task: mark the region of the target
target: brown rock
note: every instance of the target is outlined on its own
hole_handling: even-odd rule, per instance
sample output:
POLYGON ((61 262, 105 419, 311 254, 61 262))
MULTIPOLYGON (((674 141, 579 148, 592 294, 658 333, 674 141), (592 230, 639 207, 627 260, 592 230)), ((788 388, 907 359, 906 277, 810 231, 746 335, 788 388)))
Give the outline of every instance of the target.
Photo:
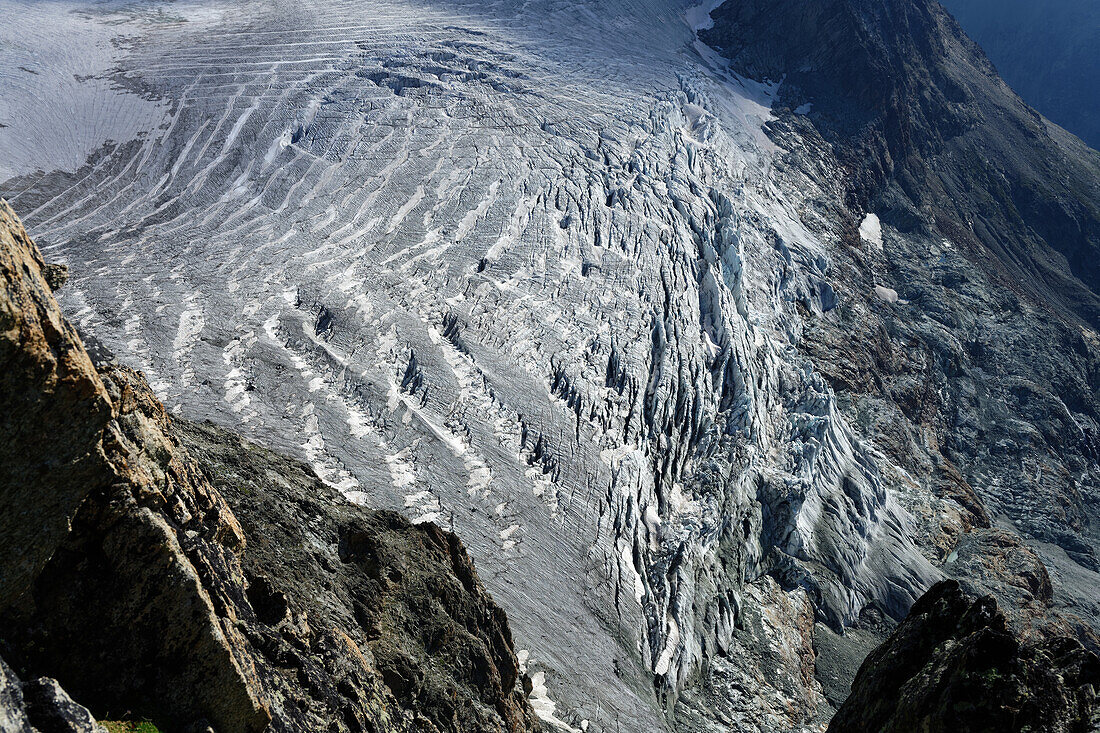
POLYGON ((242 578, 235 553, 244 541, 233 514, 166 434, 170 420, 139 374, 120 367, 98 375, 74 330, 66 323, 44 277, 42 258, 6 204, 0 206, 0 321, 3 325, 0 442, 0 503, 5 541, 0 552, 0 618, 4 618, 11 661, 20 667, 59 678, 75 695, 107 709, 155 711, 160 718, 183 724, 205 717, 224 730, 259 731, 270 719, 243 642, 230 619, 219 615, 200 572, 211 565, 242 578))
POLYGON ((74 330, 65 321, 42 274, 43 260, 7 203, 0 200, 0 436, 0 537, 0 611, 20 602, 31 581, 67 535, 71 521, 87 493, 102 481, 104 460, 99 439, 111 418, 111 406, 103 385, 74 330))

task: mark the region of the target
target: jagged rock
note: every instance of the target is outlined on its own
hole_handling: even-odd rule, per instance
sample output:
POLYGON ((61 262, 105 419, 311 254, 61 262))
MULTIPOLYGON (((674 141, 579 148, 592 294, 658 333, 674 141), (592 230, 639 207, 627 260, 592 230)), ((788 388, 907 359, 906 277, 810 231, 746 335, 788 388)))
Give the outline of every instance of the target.
POLYGON ((714 12, 715 26, 701 35, 731 58, 735 68, 756 78, 784 79, 779 104, 792 109, 810 103, 808 118, 816 131, 835 146, 845 173, 850 204, 877 214, 883 223, 904 231, 937 231, 968 251, 1008 289, 1027 294, 1096 325, 1100 322, 1100 207, 1094 182, 1100 177, 1100 154, 1045 122, 1010 90, 980 49, 937 2, 930 0, 824 0, 812 3, 790 3, 779 0, 751 0, 723 5, 714 12))
POLYGON ((0 487, 0 535, 6 540, 0 544, 0 609, 18 603, 34 578, 68 533, 69 525, 86 494, 96 486, 104 460, 99 440, 111 417, 110 400, 75 331, 65 321, 42 276, 43 260, 6 202, 0 201, 0 426, 0 487))
POLYGON ((993 597, 969 598, 954 580, 936 585, 912 607, 909 615, 880 647, 870 654, 859 670, 850 695, 828 726, 829 733, 896 732, 923 731, 927 733, 1032 731, 1036 733, 1086 731, 1097 722, 1093 715, 1100 678, 1100 659, 1069 637, 1049 638, 1037 643, 1023 644, 1010 630, 993 597))
MULTIPOLYGON (((504 612, 489 600, 459 539, 431 523, 413 525, 393 512, 372 512, 347 503, 337 490, 321 482, 307 465, 275 454, 216 427, 176 421, 177 434, 240 519, 250 543, 244 558, 250 604, 265 627, 245 625, 255 644, 275 661, 287 654, 307 669, 319 662, 325 673, 316 675, 324 703, 342 706, 338 672, 328 667, 341 646, 325 639, 321 629, 335 629, 344 646, 357 649, 369 657, 399 704, 441 730, 517 732, 534 728, 504 612), (292 650, 304 644, 308 648, 332 648, 329 653, 302 658, 292 650), (298 629, 304 619, 310 631, 298 629), (323 596, 324 604, 310 602, 323 596)), ((317 704, 302 699, 293 676, 277 684, 285 688, 284 705, 293 700, 299 707, 292 717, 313 715, 317 704)))
POLYGON ((52 263, 48 263, 42 269, 42 274, 48 285, 52 291, 57 291, 67 282, 69 275, 69 271, 67 265, 52 263))
POLYGON ((106 729, 98 724, 90 712, 84 707, 75 703, 54 679, 40 678, 26 683, 21 681, 1 658, 0 660, 0 731, 7 733, 106 733, 106 729))
MULTIPOLYGON (((18 527, 5 537, 5 552, 41 558, 21 566, 4 556, 8 587, 27 589, 3 597, 1 651, 22 673, 55 677, 97 715, 142 715, 169 729, 213 729, 233 732, 338 730, 526 732, 537 728, 523 692, 506 618, 485 593, 462 544, 432 524, 414 527, 394 515, 353 507, 306 468, 234 442, 248 456, 220 456, 250 474, 238 477, 260 501, 238 504, 250 519, 247 532, 206 475, 224 475, 226 466, 198 464, 180 444, 172 421, 139 372, 112 363, 96 370, 57 307, 43 277, 37 251, 6 206, 0 224, 0 256, 7 277, 0 295, 9 329, 4 399, 17 398, 30 416, 44 416, 35 432, 25 422, 2 424, 7 473, 0 481, 0 498, 35 509, 23 521, 55 528, 40 542, 18 527), (18 479, 28 463, 57 470, 39 470, 30 489, 72 499, 60 507, 36 499, 18 479), (346 587, 338 606, 325 570, 337 572, 346 587), (51 461, 53 448, 82 461, 51 461), (318 533, 307 537, 279 532, 305 527, 318 533), (259 557, 249 558, 245 538, 251 533, 259 557), (48 369, 60 363, 70 376, 67 382, 48 369), (294 474, 296 485, 279 475, 282 468, 294 474)), ((33 723, 47 733, 81 717, 55 681, 43 679, 18 688, 33 723)))
POLYGON ((88 709, 74 702, 56 680, 48 678, 40 678, 23 684, 23 697, 27 707, 28 717, 36 728, 43 733, 63 733, 70 730, 76 733, 106 733, 105 728, 99 725, 88 709))
MULTIPOLYGON (((0 296, 22 326, 21 340, 9 340, 11 365, 37 357, 36 369, 5 369, 4 399, 18 400, 5 411, 5 457, 0 498, 17 506, 10 515, 23 521, 6 537, 5 552, 50 555, 27 572, 26 591, 5 594, 0 612, 6 629, 2 641, 7 658, 19 669, 60 678, 77 697, 100 710, 142 710, 179 726, 206 717, 225 730, 259 731, 270 721, 234 619, 218 614, 201 574, 207 567, 232 569, 244 540, 230 511, 197 475, 167 435, 168 418, 139 375, 122 367, 98 374, 71 327, 65 322, 43 276, 39 253, 5 204, 0 257, 21 266, 11 271, 0 296), (40 527, 58 528, 43 538, 32 532, 40 527), (53 339, 50 352, 36 344, 53 339), (25 495, 29 488, 47 499, 25 495)), ((19 564, 5 561, 4 572, 19 564)))

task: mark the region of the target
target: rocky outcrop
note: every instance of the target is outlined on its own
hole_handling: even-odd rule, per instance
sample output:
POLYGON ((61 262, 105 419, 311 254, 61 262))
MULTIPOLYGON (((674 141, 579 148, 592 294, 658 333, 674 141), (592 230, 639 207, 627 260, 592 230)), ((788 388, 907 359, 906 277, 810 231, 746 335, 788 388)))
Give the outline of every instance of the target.
POLYGON ((0 731, 7 733, 106 733, 105 729, 98 724, 90 711, 74 702, 53 678, 40 678, 29 683, 21 681, 1 658, 0 661, 0 731))
MULTIPOLYGON (((179 441, 178 429, 138 372, 113 364, 94 365, 52 297, 39 253, 5 203, 0 212, 0 259, 5 280, 0 296, 4 328, 3 451, 0 481, 3 533, 0 654, 25 678, 52 677, 97 717, 146 717, 165 730, 213 728, 220 731, 525 731, 535 729, 504 614, 487 596, 460 541, 433 525, 413 526, 399 517, 352 506, 303 467, 211 430, 184 429, 216 463, 197 462, 179 441), (236 500, 232 508, 207 476, 236 500)), ((21 721, 18 691, 31 717, 36 709, 72 707, 56 682, 41 679, 20 687, 6 670, 4 715, 21 721)))
POLYGON ((939 582, 921 598, 886 642, 866 658, 855 680, 851 694, 828 726, 830 733, 925 731, 931 733, 954 731, 1008 731, 1063 732, 1092 730, 1098 721, 1093 712, 1100 679, 1100 660, 1070 637, 1053 637, 1026 644, 1013 633, 993 597, 974 598, 965 594, 955 581, 939 582))
POLYGON ((320 702, 354 716, 356 707, 343 699, 345 686, 356 682, 349 672, 360 653, 369 660, 400 708, 416 712, 413 730, 431 730, 428 720, 441 731, 524 731, 533 727, 524 691, 531 683, 519 671, 505 614, 485 594, 468 555, 456 536, 431 523, 413 525, 395 512, 370 512, 348 503, 336 489, 320 481, 306 464, 279 456, 216 427, 177 421, 177 435, 239 517, 250 544, 242 565, 249 582, 247 596, 259 622, 245 626, 250 642, 264 654, 267 683, 280 690, 286 717, 308 721, 320 702), (299 680, 304 674, 311 682, 304 697, 299 680))
POLYGON ((0 433, 5 436, 0 449, 0 529, 0 597, 0 605, 16 603, 68 533, 69 525, 85 496, 95 484, 105 459, 98 443, 112 415, 106 390, 75 332, 64 319, 41 272, 45 264, 8 205, 0 201, 0 433))

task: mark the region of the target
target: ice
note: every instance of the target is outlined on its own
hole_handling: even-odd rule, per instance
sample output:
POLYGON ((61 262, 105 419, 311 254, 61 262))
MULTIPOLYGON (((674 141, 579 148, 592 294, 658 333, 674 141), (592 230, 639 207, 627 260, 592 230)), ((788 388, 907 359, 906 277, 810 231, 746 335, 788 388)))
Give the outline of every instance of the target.
POLYGON ((0 90, 0 181, 16 176, 57 169, 76 172, 95 150, 153 132, 166 113, 166 105, 120 89, 111 78, 111 70, 123 55, 120 41, 139 29, 129 22, 125 11, 128 4, 121 0, 99 3, 91 10, 86 2, 58 0, 45 4, 13 0, 0 0, 0 58, 0 90))
POLYGON ((51 28, 44 61, 69 75, 45 103, 14 71, 23 47, 0 45, 0 140, 43 139, 57 154, 16 147, 0 178, 42 167, 48 174, 0 184, 50 254, 73 268, 63 305, 125 362, 145 370, 159 395, 187 417, 212 419, 304 459, 354 501, 401 510, 413 521, 434 521, 460 535, 522 646, 538 659, 535 708, 551 725, 606 730, 611 719, 625 732, 667 730, 670 718, 661 702, 698 680, 710 657, 728 641, 739 588, 767 569, 765 554, 775 546, 810 569, 822 589, 819 614, 842 624, 871 601, 899 604, 933 573, 907 540, 908 519, 877 470, 877 454, 854 438, 825 384, 796 346, 805 294, 829 277, 829 253, 843 232, 803 218, 823 191, 776 176, 777 150, 764 132, 777 87, 737 77, 696 35, 716 3, 689 8, 662 0, 503 0, 202 2, 97 3, 102 13, 71 14, 74 4, 2 0, 7 38, 51 28), (162 9, 176 20, 161 22, 124 8, 162 9), (91 81, 71 79, 78 63, 94 71, 91 81), (85 164, 77 178, 48 173, 85 164), (108 139, 121 145, 84 161, 108 139))
POLYGON ((555 716, 556 704, 548 695, 546 683, 546 674, 542 671, 538 671, 531 677, 532 683, 532 690, 529 696, 532 707, 539 718, 546 723, 550 724, 554 729, 571 733, 581 733, 555 716))
POLYGON ((868 213, 860 224, 859 233, 862 241, 875 247, 881 250, 883 247, 883 240, 881 224, 878 216, 872 213, 868 213))

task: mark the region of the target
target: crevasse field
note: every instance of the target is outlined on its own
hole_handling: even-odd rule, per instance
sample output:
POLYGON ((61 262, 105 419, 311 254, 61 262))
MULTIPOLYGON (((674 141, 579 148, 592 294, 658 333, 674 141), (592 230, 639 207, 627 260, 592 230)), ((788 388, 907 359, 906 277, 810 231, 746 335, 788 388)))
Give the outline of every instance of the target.
POLYGON ((823 183, 774 166, 776 151, 763 133, 774 88, 732 76, 694 31, 710 21, 706 9, 663 0, 344 1, 330 0, 103 2, 0 0, 0 191, 24 218, 47 256, 73 269, 62 302, 70 318, 123 362, 143 370, 168 407, 190 418, 209 418, 303 457, 351 499, 454 529, 468 546, 484 581, 508 614, 540 717, 565 730, 655 731, 689 718, 705 729, 718 714, 701 704, 702 668, 726 701, 721 725, 781 718, 787 705, 779 678, 758 679, 762 666, 737 661, 770 645, 780 657, 794 644, 778 629, 747 645, 732 633, 738 607, 782 602, 781 591, 743 590, 765 571, 762 547, 774 545, 810 569, 821 589, 820 614, 841 623, 871 600, 904 609, 937 574, 908 541, 910 518, 891 489, 899 470, 858 440, 837 413, 828 387, 794 345, 802 324, 796 306, 830 308, 828 219, 807 228, 823 183))

